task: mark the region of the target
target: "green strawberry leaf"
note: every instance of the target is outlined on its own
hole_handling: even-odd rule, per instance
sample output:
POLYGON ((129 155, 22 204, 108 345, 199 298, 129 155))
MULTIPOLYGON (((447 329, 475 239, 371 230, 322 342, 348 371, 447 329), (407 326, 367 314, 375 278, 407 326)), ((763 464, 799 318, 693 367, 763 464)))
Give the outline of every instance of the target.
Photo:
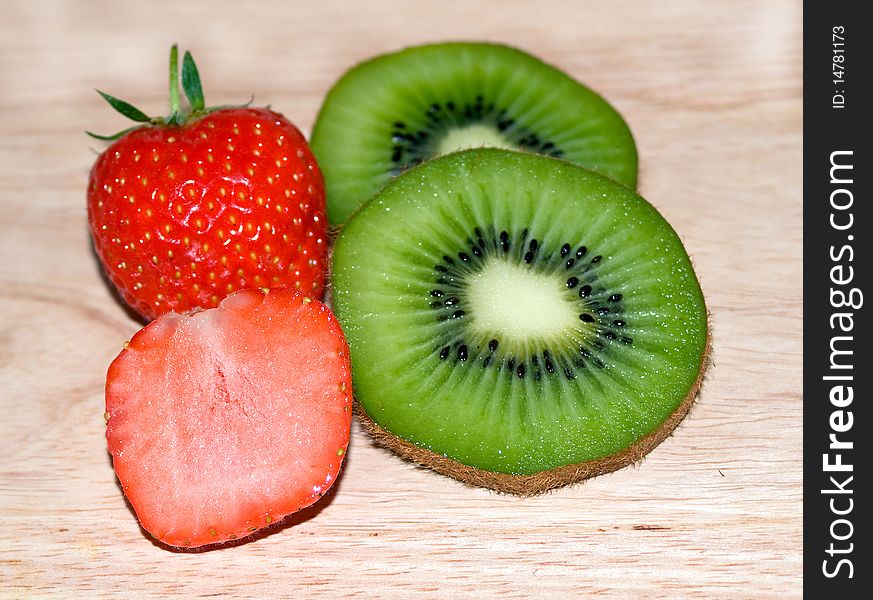
POLYGON ((182 69, 182 86, 186 96, 188 99, 193 113, 197 113, 203 110, 205 107, 204 95, 198 70, 190 52, 186 51, 184 55, 182 69))
POLYGON ((137 122, 147 122, 151 121, 151 118, 141 111, 132 105, 124 101, 114 97, 99 90, 96 90, 114 109, 123 115, 137 122))
MULTIPOLYGON (((244 103, 240 104, 226 104, 210 106, 204 109, 206 113, 208 113, 219 110, 227 109, 246 108, 250 106, 254 101, 254 96, 252 95, 248 101, 244 103)), ((264 107, 270 109, 270 104, 264 107)))
POLYGON ((114 134, 110 135, 104 135, 96 134, 92 132, 86 130, 85 133, 93 138, 100 140, 107 141, 113 141, 119 139, 125 135, 135 130, 143 127, 142 125, 138 125, 123 130, 114 134))

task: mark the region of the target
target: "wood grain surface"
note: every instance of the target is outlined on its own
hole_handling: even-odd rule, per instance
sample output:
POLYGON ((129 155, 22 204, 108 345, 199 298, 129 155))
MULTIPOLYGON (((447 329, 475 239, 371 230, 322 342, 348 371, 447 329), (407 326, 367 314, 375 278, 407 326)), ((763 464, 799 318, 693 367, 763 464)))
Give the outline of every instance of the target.
POLYGON ((150 2, 5 0, 0 28, 0 521, 0 597, 119 598, 461 597, 554 598, 789 598, 801 595, 801 455, 801 8, 798 0, 525 2, 490 1, 394 2, 150 2), (167 50, 176 41, 197 56, 210 104, 254 100, 270 104, 309 131, 326 90, 345 69, 362 59, 407 45, 447 39, 481 39, 512 43, 556 64, 605 95, 628 118, 641 154, 641 191, 681 233, 700 275, 714 322, 714 363, 697 404, 682 426, 640 465, 542 496, 522 500, 467 487, 407 464, 373 445, 356 425, 344 474, 326 499, 252 542, 206 553, 174 553, 158 547, 141 531, 114 478, 104 439, 103 388, 106 367, 137 327, 102 283, 90 246, 85 220, 85 186, 90 164, 103 146, 82 134, 85 129, 109 133, 125 125, 93 91, 98 86, 155 114, 164 112, 167 50))

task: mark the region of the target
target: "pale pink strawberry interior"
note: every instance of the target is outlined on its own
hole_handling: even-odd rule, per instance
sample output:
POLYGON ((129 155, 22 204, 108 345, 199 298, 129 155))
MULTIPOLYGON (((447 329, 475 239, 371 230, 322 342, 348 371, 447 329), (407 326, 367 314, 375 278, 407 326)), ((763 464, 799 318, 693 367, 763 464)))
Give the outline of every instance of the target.
POLYGON ((186 540, 196 545, 197 536, 240 535, 252 527, 261 527, 318 499, 335 480, 348 441, 351 405, 347 348, 337 325, 324 305, 306 302, 297 293, 248 291, 230 296, 219 308, 186 316, 170 315, 155 322, 134 339, 111 370, 107 395, 111 417, 108 438, 119 478, 144 527, 161 540, 182 545, 186 540))

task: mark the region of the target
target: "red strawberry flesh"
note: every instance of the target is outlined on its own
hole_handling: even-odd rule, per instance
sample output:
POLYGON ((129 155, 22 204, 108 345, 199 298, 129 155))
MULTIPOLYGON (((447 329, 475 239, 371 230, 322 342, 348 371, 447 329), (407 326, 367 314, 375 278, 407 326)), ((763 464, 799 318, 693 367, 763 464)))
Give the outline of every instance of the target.
POLYGON ((328 308, 298 292, 277 289, 240 291, 227 297, 218 308, 182 315, 167 313, 137 333, 109 368, 106 392, 108 444, 118 478, 144 529, 167 545, 193 547, 243 537, 317 501, 335 481, 348 445, 351 413, 351 378, 347 347, 339 326, 328 308))

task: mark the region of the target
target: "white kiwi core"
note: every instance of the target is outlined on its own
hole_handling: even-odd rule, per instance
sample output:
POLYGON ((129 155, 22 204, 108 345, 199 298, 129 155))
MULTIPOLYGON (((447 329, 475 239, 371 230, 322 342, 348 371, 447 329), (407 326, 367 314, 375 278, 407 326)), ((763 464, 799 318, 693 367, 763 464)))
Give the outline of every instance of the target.
POLYGON ((471 148, 490 147, 517 150, 517 146, 508 142, 492 125, 474 124, 459 128, 451 128, 439 142, 436 148, 439 154, 447 154, 452 152, 471 148))
POLYGON ((553 275, 542 274, 532 270, 527 265, 510 263, 500 259, 492 259, 487 262, 479 272, 469 275, 466 292, 471 310, 469 326, 474 332, 482 336, 492 336, 522 345, 528 341, 561 337, 578 330, 580 325, 578 310, 568 296, 566 286, 553 275))

